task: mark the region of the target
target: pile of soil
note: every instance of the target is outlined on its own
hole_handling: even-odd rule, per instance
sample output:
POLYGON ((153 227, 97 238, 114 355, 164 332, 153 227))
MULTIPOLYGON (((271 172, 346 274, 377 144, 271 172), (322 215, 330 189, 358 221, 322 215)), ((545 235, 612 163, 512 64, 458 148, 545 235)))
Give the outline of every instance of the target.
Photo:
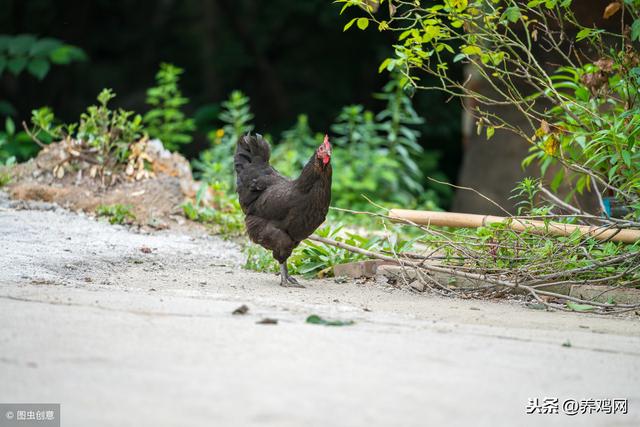
MULTIPOLYGON (((138 168, 135 163, 130 162, 121 172, 107 175, 95 173, 95 164, 81 158, 74 158, 68 141, 50 144, 41 150, 37 157, 25 163, 17 165, 12 170, 13 179, 6 189, 12 198, 23 200, 34 200, 56 203, 70 210, 79 210, 91 213, 100 205, 131 205, 135 218, 134 223, 143 226, 149 226, 153 228, 166 228, 176 223, 184 223, 181 206, 185 201, 194 197, 200 183, 194 181, 189 163, 184 157, 177 153, 168 152, 159 140, 142 141, 139 147, 139 159, 144 159, 145 168, 138 168)), ((136 163, 142 165, 142 160, 136 163)))

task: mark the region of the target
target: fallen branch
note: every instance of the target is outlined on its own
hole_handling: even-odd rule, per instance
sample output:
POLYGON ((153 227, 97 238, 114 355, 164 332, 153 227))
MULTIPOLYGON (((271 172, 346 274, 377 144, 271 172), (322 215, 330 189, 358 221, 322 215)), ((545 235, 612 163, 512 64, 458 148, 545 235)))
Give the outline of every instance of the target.
POLYGON ((419 270, 421 269, 430 272, 434 272, 446 274, 456 277, 480 281, 494 285, 515 289, 522 289, 526 291, 539 302, 550 308, 561 309, 565 308, 554 306, 543 300, 540 296, 547 296, 574 302, 580 304, 584 304, 600 308, 606 310, 610 310, 604 313, 610 314, 612 309, 618 312, 624 312, 636 309, 640 309, 640 304, 627 304, 601 303, 548 291, 542 291, 531 286, 524 285, 501 279, 490 277, 484 274, 461 271, 455 268, 446 267, 425 263, 418 264, 408 259, 404 259, 401 261, 397 258, 364 249, 341 242, 312 234, 309 239, 356 253, 372 258, 378 259, 400 265, 407 265, 419 270))
POLYGON ((556 236, 568 236, 577 230, 583 235, 602 241, 613 241, 633 244, 640 241, 640 230, 616 228, 612 226, 602 227, 568 224, 556 222, 547 222, 536 220, 521 219, 510 217, 430 211, 423 211, 399 209, 393 209, 389 211, 389 215, 395 222, 404 222, 408 221, 414 224, 456 227, 478 228, 492 224, 505 224, 510 230, 540 234, 548 234, 556 236))

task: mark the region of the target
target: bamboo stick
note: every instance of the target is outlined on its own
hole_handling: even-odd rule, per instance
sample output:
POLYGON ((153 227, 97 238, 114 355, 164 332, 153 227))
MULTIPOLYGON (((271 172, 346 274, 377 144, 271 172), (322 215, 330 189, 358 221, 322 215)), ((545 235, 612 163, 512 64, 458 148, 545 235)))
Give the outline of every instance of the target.
POLYGON ((391 209, 388 216, 396 222, 408 222, 420 225, 446 226, 453 227, 476 228, 496 223, 505 223, 510 229, 521 232, 525 231, 538 234, 550 234, 556 236, 567 236, 579 229, 581 234, 590 236, 598 240, 620 242, 633 244, 640 240, 640 230, 624 229, 605 227, 566 224, 555 222, 550 222, 546 225, 544 221, 485 215, 431 211, 423 211, 399 209, 391 209))

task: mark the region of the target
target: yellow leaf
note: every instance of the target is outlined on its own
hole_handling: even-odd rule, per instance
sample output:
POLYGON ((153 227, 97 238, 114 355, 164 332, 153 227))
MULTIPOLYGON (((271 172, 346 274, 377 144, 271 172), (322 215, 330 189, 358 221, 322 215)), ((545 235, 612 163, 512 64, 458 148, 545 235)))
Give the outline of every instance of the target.
POLYGON ((467 55, 471 55, 483 53, 479 46, 475 46, 471 45, 473 46, 466 46, 461 49, 461 52, 467 55))
POLYGON ((614 15, 620 10, 621 6, 622 5, 618 2, 611 2, 605 9, 603 15, 603 19, 607 19, 614 15))

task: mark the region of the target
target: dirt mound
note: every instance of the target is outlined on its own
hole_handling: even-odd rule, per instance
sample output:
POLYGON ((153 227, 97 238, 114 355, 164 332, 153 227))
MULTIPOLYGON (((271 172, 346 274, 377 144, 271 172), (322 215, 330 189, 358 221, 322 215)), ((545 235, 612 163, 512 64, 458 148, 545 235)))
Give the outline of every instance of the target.
POLYGON ((159 228, 165 228, 176 222, 184 222, 180 205, 188 199, 193 198, 200 184, 193 179, 189 162, 179 154, 170 152, 164 149, 161 142, 157 140, 143 140, 133 145, 128 161, 118 173, 100 173, 93 159, 82 157, 73 150, 72 141, 67 140, 45 146, 37 157, 25 163, 16 165, 12 172, 13 180, 7 187, 10 196, 15 199, 54 202, 68 209, 92 212, 100 205, 131 205, 135 218, 134 223, 159 228))

